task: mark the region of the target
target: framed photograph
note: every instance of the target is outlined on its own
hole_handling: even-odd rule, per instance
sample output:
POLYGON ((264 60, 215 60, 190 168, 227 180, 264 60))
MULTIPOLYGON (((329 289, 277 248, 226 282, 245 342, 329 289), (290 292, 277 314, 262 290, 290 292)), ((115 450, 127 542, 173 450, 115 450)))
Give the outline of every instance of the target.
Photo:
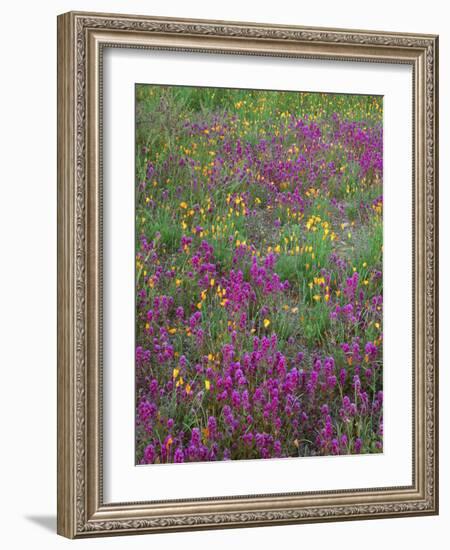
POLYGON ((438 37, 427 35, 71 12, 58 17, 58 533, 70 538, 169 531, 438 514, 438 282, 437 278, 438 228, 438 37))

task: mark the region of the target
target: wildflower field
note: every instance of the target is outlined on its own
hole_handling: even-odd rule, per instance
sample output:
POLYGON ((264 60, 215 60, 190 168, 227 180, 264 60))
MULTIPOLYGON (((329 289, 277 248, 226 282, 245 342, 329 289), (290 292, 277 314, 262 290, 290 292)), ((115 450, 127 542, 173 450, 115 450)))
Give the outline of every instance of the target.
POLYGON ((314 456, 381 452, 383 447, 382 296, 383 225, 382 220, 383 113, 381 97, 332 94, 136 85, 136 464, 314 456))

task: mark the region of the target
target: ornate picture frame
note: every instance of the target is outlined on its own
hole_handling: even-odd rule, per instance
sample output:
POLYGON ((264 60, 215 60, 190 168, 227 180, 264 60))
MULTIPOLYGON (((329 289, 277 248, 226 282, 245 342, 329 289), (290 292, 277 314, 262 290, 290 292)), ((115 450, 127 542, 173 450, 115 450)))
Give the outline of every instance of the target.
POLYGON ((174 531, 427 515, 438 514, 438 104, 438 37, 430 35, 297 27, 278 25, 71 12, 58 16, 58 526, 58 533, 69 538, 174 531), (150 493, 146 502, 105 503, 103 497, 103 335, 103 248, 102 200, 103 194, 102 120, 103 52, 106 47, 188 52, 230 54, 376 63, 406 64, 412 67, 413 89, 412 121, 413 131, 412 171, 413 301, 412 383, 413 407, 412 430, 412 485, 403 486, 265 494, 251 495, 154 501, 150 493))

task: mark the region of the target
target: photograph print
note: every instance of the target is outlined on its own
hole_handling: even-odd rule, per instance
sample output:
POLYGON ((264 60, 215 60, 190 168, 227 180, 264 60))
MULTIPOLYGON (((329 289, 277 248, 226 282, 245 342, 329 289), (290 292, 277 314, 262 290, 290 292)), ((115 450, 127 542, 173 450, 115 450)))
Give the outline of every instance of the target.
POLYGON ((383 100, 382 96, 136 84, 135 93, 135 459, 137 465, 383 453, 383 100))

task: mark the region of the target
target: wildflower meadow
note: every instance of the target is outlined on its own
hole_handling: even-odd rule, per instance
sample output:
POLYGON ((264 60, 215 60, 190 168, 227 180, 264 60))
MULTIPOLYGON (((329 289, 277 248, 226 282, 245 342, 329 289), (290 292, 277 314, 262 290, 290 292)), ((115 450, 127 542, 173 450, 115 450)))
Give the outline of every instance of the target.
POLYGON ((383 451, 383 217, 383 104, 380 96, 346 95, 172 86, 136 85, 136 314, 135 318, 136 464, 149 464, 377 453, 383 451))

